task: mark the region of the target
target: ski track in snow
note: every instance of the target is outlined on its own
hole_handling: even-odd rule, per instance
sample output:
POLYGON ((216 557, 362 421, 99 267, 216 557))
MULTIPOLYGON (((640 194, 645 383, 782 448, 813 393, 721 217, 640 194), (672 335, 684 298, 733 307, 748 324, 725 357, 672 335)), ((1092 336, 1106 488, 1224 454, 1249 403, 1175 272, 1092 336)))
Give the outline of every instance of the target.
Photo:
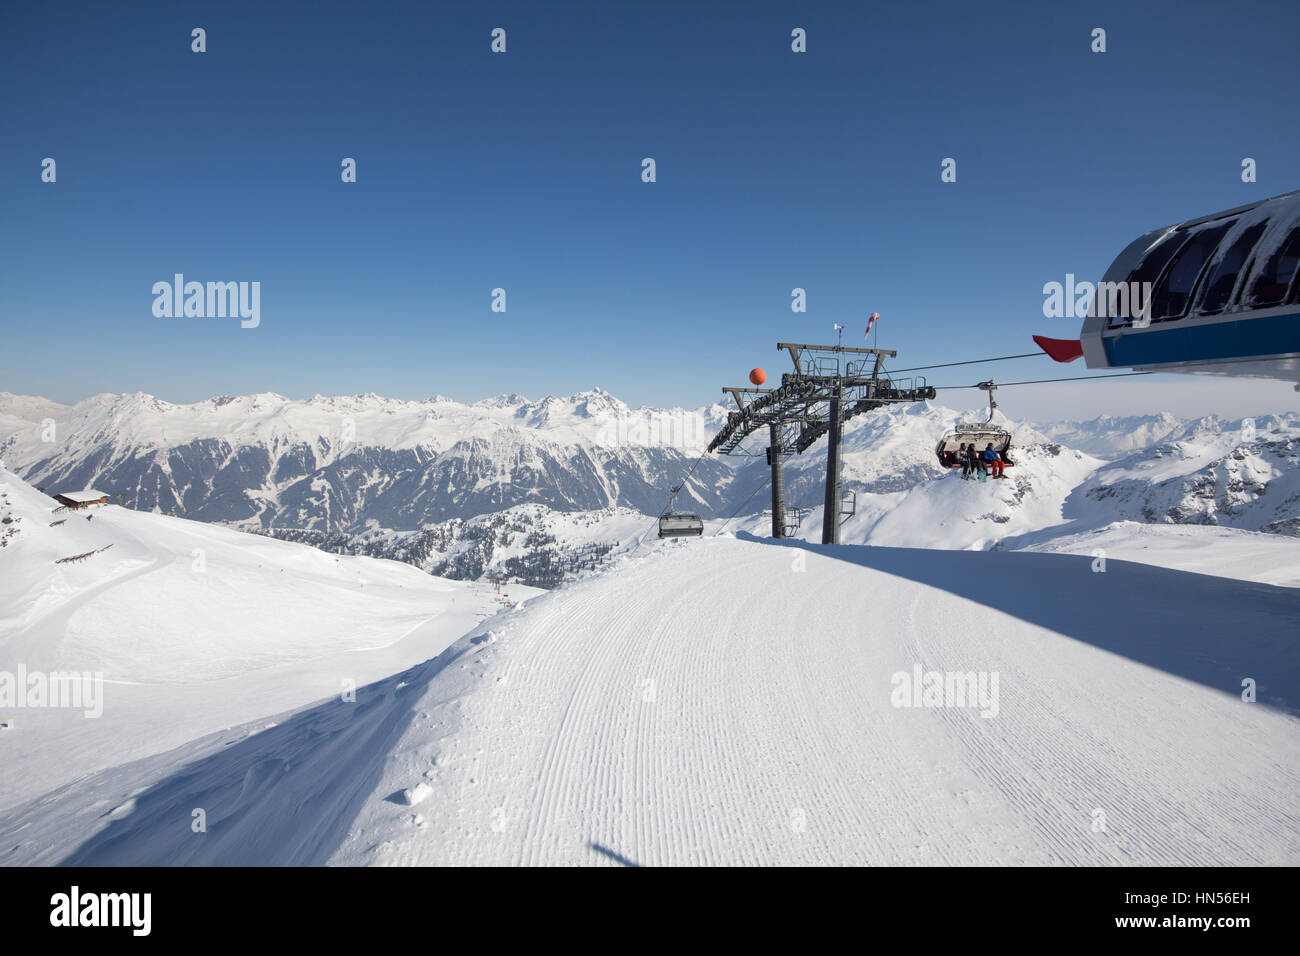
MULTIPOLYGON (((724 540, 699 542, 650 558, 637 577, 612 575, 544 599, 468 661, 454 693, 459 729, 431 746, 414 726, 391 757, 380 792, 414 782, 437 754, 440 769, 424 826, 412 829, 386 807, 370 801, 335 863, 559 864, 624 860, 644 864, 1102 864, 1292 863, 1298 859, 1296 718, 1152 668, 950 594, 816 553, 807 553, 808 572, 791 572, 792 549, 724 540), (891 707, 889 676, 915 663, 927 670, 996 670, 1000 673, 1001 713, 987 720, 972 709, 891 707), (1104 810, 1107 830, 1093 833, 1093 810, 1104 810), (955 614, 966 614, 973 627, 953 628, 955 614)), ((1119 574, 1108 586, 1125 590, 1119 574)))
MULTIPOLYGON (((107 769, 0 814, 0 864, 683 864, 1043 864, 1295 864, 1300 861, 1300 757, 1293 633, 1300 600, 1298 591, 1113 561, 1104 577, 1090 575, 1087 559, 1053 555, 952 552, 926 559, 924 575, 907 564, 925 552, 844 546, 833 552, 805 546, 806 572, 793 571, 799 549, 762 541, 710 538, 666 546, 485 622, 432 661, 358 690, 356 705, 334 701, 202 738, 170 752, 107 769), (973 708, 898 708, 891 705, 891 674, 924 669, 999 674, 999 714, 986 720, 973 708), (1116 640, 1104 647, 1033 622, 1033 596, 1079 592, 1092 584, 1115 613, 1116 640), (1149 604, 1173 592, 1182 602, 1168 632, 1152 631, 1149 604), (1228 678, 1246 668, 1259 680, 1262 704, 1242 703, 1228 678), (1193 659, 1179 675, 1142 662, 1193 659), (195 806, 208 813, 207 833, 189 831, 195 806), (1105 831, 1092 829, 1097 809, 1105 811, 1105 831)), ((1081 609, 1080 635, 1093 625, 1081 609)))

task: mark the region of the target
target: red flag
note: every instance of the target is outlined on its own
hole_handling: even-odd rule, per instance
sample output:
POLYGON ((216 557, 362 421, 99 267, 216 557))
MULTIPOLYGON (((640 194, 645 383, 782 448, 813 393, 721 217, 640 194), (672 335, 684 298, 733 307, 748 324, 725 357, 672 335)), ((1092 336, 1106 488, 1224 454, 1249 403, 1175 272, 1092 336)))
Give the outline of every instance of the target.
POLYGON ((1061 363, 1068 363, 1082 356, 1083 352, 1081 342, 1077 340, 1060 340, 1037 335, 1033 335, 1034 342, 1055 361, 1061 363))
POLYGON ((877 319, 880 317, 878 312, 873 312, 869 317, 864 336, 864 340, 869 337, 872 327, 877 319))

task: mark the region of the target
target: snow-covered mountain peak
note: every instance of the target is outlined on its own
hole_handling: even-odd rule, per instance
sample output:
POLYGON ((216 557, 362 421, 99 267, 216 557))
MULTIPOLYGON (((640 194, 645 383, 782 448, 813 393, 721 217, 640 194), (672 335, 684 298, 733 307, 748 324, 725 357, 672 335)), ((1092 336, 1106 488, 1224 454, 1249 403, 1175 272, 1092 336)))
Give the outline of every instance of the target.
POLYGON ((1092 419, 1035 424, 1035 428, 1050 438, 1102 458, 1115 459, 1160 442, 1184 430, 1188 423, 1184 420, 1165 412, 1128 416, 1103 415, 1092 419))
MULTIPOLYGON (((707 439, 705 427, 683 412, 662 428, 657 409, 634 412, 608 392, 596 387, 569 397, 551 396, 536 403, 514 394, 467 405, 443 398, 436 402, 385 398, 371 393, 295 400, 271 393, 210 399, 188 405, 170 404, 142 394, 97 397, 62 410, 12 398, 0 402, 0 454, 41 485, 105 485, 134 509, 160 509, 213 521, 338 530, 375 517, 387 527, 407 529, 431 522, 492 512, 532 500, 562 510, 586 510, 617 505, 652 510, 707 439), (26 417, 3 413, 9 407, 26 417)), ((733 463, 712 461, 699 470, 710 486, 698 502, 709 509, 723 507, 733 463)))
MULTIPOLYGON (((690 469, 730 409, 720 402, 698 410, 631 408, 604 389, 595 387, 567 396, 549 396, 534 402, 514 393, 465 405, 445 398, 413 402, 369 393, 295 400, 273 393, 218 397, 188 405, 169 403, 143 393, 96 396, 68 407, 29 397, 0 394, 0 456, 31 481, 56 490, 94 486, 119 495, 128 506, 253 527, 349 532, 372 523, 399 531, 499 511, 528 502, 564 512, 584 512, 619 506, 654 514, 665 502, 668 488, 690 469)), ((1119 481, 1130 502, 1109 518, 1213 520, 1290 534, 1297 508, 1286 495, 1272 496, 1283 476, 1297 469, 1291 453, 1300 431, 1300 414, 1271 415, 1231 422, 1210 416, 1187 423, 1165 413, 1036 426, 1004 416, 999 408, 996 423, 1013 433, 1013 461, 1027 448, 1056 446, 1070 453, 1042 458, 1043 469, 1022 497, 1061 501, 1107 458, 1121 467, 1098 472, 1101 487, 1119 481), (1258 498, 1266 506, 1257 519, 1244 517, 1258 498), (1162 485, 1157 505, 1148 499, 1148 484, 1162 485)), ((982 422, 988 411, 978 406, 961 411, 936 403, 891 405, 854 418, 844 427, 843 490, 876 496, 907 492, 946 474, 934 456, 936 441, 959 421, 982 422)), ((765 430, 750 437, 737 456, 704 455, 678 503, 710 517, 766 506, 759 486, 768 480, 765 430)), ((786 501, 791 508, 818 508, 824 499, 825 439, 784 461, 786 501)), ((1033 469, 1023 468, 997 494, 1024 483, 1033 469)))
POLYGON ((26 422, 38 422, 46 418, 52 418, 67 414, 69 406, 36 396, 26 396, 0 391, 0 419, 5 417, 26 422))
POLYGON ((530 403, 527 397, 517 393, 504 393, 499 395, 479 400, 472 403, 471 407, 488 408, 492 409, 513 408, 530 403))

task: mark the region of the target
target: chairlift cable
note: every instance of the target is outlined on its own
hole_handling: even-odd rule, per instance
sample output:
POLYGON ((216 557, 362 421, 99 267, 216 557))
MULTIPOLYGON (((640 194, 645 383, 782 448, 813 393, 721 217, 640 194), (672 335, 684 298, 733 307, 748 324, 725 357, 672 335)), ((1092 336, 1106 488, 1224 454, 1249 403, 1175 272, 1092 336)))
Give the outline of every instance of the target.
MULTIPOLYGON (((1082 381, 1118 377, 1132 377, 1155 374, 1155 372, 1129 372, 1121 373, 1086 376, 1012 382, 998 382, 998 388, 1022 385, 1039 384, 1045 384, 1057 382, 1082 381)), ((962 389, 979 388, 979 383, 970 385, 932 386, 937 389, 962 389)))
POLYGON ((764 480, 735 510, 732 514, 714 534, 713 536, 718 536, 735 517, 739 512, 757 493, 765 488, 770 483, 770 475, 769 478, 764 480))
POLYGON ((656 527, 661 517, 671 509, 677 492, 672 492, 671 488, 676 487, 684 490, 686 483, 690 478, 698 465, 709 453, 707 447, 694 462, 679 482, 670 486, 670 495, 668 501, 660 515, 655 517, 651 523, 637 539, 638 548, 650 530, 656 527))
POLYGON ((1046 352, 1038 351, 1038 352, 981 359, 900 369, 889 369, 887 374, 894 374, 904 372, 950 367, 963 365, 978 364, 1024 358, 1046 356, 1046 352))
POLYGON ((676 487, 684 491, 686 482, 688 481, 698 465, 710 452, 706 448, 694 462, 683 478, 674 485, 670 485, 670 498, 663 512, 671 509, 673 501, 677 492, 672 492, 671 488, 676 487))

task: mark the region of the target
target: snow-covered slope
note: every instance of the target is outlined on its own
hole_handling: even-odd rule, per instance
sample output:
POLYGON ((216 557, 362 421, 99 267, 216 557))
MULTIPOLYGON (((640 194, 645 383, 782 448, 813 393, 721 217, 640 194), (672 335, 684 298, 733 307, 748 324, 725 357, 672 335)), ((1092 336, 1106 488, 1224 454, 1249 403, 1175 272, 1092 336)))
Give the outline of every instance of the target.
MULTIPOLYGON (((963 549, 1049 547, 1051 539, 1089 534, 1122 521, 1172 525, 1209 525, 1300 539, 1300 418, 1267 416, 1246 423, 1203 419, 1181 430, 1175 439, 1109 463, 1055 443, 1022 444, 1012 453, 1016 464, 1003 480, 962 481, 957 470, 918 480, 904 491, 888 494, 858 493, 855 515, 843 522, 841 541, 885 546, 963 549)), ((806 541, 821 541, 822 508, 817 504, 794 535, 806 541)), ((769 518, 753 516, 741 520, 739 526, 756 534, 769 534, 769 518)), ((1273 552, 1294 555, 1294 548, 1273 552)))
POLYGON ((1198 420, 1171 440, 1103 466, 1078 487, 1070 513, 1081 521, 1099 525, 1118 519, 1163 523, 1218 525, 1300 536, 1300 417, 1269 416, 1248 421, 1222 422, 1215 419, 1198 420))
POLYGON ((932 547, 950 549, 982 549, 1009 535, 1060 525, 1063 505, 1074 487, 1100 463, 1085 454, 1054 444, 1038 444, 1020 448, 1013 453, 1014 466, 1005 470, 1005 479, 962 480, 958 469, 884 500, 866 499, 864 513, 846 521, 841 540, 879 545, 932 547))
MULTIPOLYGON (((883 494, 858 493, 855 514, 843 521, 841 542, 900 547, 926 547, 957 550, 990 548, 1009 536, 1063 525, 1063 505, 1075 487, 1102 462, 1082 453, 1051 443, 1017 447, 1013 452, 1014 466, 1006 470, 1006 479, 962 480, 959 469, 945 470, 934 464, 932 470, 938 476, 919 479, 904 491, 883 494)), ((820 543, 822 531, 822 507, 814 507, 792 537, 820 543)), ((737 523, 739 527, 758 535, 770 534, 770 517, 754 516, 737 523)))
MULTIPOLYGON (((0 468, 0 673, 90 672, 103 674, 103 717, 85 718, 83 710, 0 706, 0 720, 13 723, 0 731, 0 807, 108 765, 167 749, 206 733, 342 692, 345 679, 360 685, 429 657, 503 606, 490 587, 441 580, 397 562, 330 555, 315 549, 191 521, 109 506, 71 513, 0 468)), ((516 585, 513 601, 536 592, 516 585)))
POLYGON ((355 705, 335 701, 229 731, 96 775, 0 814, 0 863, 673 864, 1295 864, 1300 862, 1300 828, 1293 810, 1300 774, 1295 745, 1300 692, 1295 629, 1300 592, 1116 561, 1097 575, 1086 558, 1055 555, 787 545, 725 537, 665 545, 583 582, 542 596, 458 641, 437 659, 362 689, 355 705), (970 674, 979 699, 909 692, 916 674, 929 687, 931 675, 970 674), (206 833, 190 831, 195 807, 205 809, 206 833), (1247 678, 1256 685, 1257 703, 1241 699, 1247 678))
MULTIPOLYGON (((937 404, 903 404, 886 407, 851 419, 845 428, 842 447, 842 485, 845 490, 883 493, 907 490, 925 481, 946 473, 937 462, 934 449, 940 437, 959 421, 983 421, 987 413, 976 411, 959 412, 937 404)), ((823 503, 826 460, 826 444, 824 439, 801 455, 785 459, 786 498, 792 506, 814 507, 823 503)), ((1046 442, 1046 438, 1032 427, 1012 421, 999 413, 996 422, 1013 431, 1015 447, 1046 442)))
POLYGON ((1020 550, 1075 555, 1087 558, 1101 568, 1106 566, 1097 559, 1134 561, 1177 570, 1300 589, 1300 538, 1221 527, 1151 524, 1129 521, 1117 521, 1088 531, 1045 535, 1029 535, 1003 542, 1004 547, 1020 550))

